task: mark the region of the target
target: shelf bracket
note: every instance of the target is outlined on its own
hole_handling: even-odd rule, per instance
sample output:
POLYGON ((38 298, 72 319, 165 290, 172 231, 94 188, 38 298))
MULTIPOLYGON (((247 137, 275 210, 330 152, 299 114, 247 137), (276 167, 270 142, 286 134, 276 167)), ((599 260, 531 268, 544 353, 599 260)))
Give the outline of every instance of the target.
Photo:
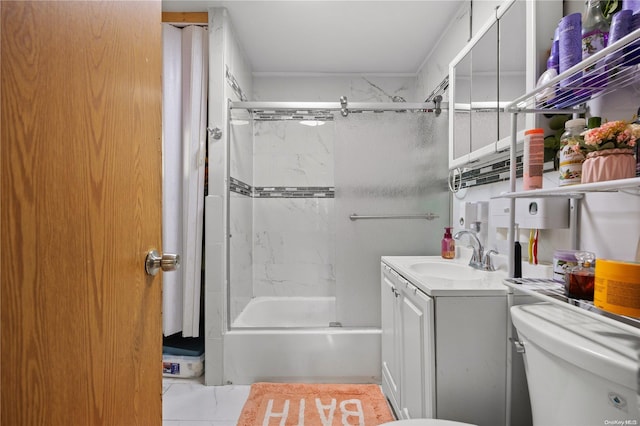
POLYGON ((581 198, 570 198, 570 207, 569 205, 570 210, 569 225, 570 232, 571 248, 574 250, 578 250, 580 245, 579 236, 580 232, 579 231, 580 222, 579 224, 581 202, 581 198))

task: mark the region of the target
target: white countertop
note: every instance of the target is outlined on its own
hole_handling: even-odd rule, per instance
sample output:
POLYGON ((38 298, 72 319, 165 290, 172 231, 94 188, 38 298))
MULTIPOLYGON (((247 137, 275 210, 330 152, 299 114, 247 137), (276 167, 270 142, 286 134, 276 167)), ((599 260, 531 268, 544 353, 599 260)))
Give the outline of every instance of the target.
POLYGON ((381 260, 407 280, 430 296, 501 296, 507 294, 508 289, 503 283, 503 279, 507 277, 506 259, 496 259, 497 271, 477 271, 477 279, 470 279, 456 280, 455 275, 449 279, 440 277, 436 278, 418 273, 411 268, 412 265, 424 262, 436 262, 455 263, 471 269, 468 263, 471 256, 471 250, 459 250, 456 259, 447 260, 439 256, 383 256, 381 260))

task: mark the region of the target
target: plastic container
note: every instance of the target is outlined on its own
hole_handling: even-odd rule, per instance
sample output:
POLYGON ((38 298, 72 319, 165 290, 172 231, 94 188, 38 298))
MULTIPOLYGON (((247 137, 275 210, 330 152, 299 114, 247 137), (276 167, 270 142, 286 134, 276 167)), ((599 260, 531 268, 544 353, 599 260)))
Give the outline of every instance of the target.
MULTIPOLYGON (((564 16, 558 24, 559 44, 559 74, 561 74, 580 62, 582 59, 581 34, 581 22, 582 16, 580 12, 564 16)), ((580 77, 578 73, 568 78, 563 79, 560 83, 560 87, 564 87, 573 86, 576 80, 580 77)), ((571 99, 572 90, 567 89, 562 96, 567 99, 562 102, 557 103, 556 107, 563 107, 571 103, 571 99)))
POLYGON ((582 171, 582 165, 585 159, 584 155, 580 152, 574 149, 583 139, 582 133, 585 131, 585 119, 580 118, 565 121, 565 130, 560 139, 559 178, 559 186, 562 186, 581 183, 582 171))
POLYGON ((531 129, 525 131, 524 142, 523 169, 523 190, 542 189, 542 181, 544 157, 544 129, 539 128, 531 129))
POLYGON ((447 259, 451 259, 455 258, 455 241, 452 237, 451 231, 451 227, 445 227, 445 232, 443 238, 441 242, 441 257, 447 259))
POLYGON ((168 377, 174 377, 185 378, 198 377, 202 375, 204 370, 204 354, 197 356, 186 356, 167 354, 163 354, 162 367, 163 365, 163 376, 168 377))
POLYGON ((640 318, 640 263, 636 262, 630 262, 602 259, 598 259, 595 270, 595 280, 594 305, 603 310, 617 314, 640 318))
POLYGON ((553 258, 553 276, 554 280, 564 283, 566 271, 578 265, 574 254, 578 252, 578 250, 555 250, 553 258))

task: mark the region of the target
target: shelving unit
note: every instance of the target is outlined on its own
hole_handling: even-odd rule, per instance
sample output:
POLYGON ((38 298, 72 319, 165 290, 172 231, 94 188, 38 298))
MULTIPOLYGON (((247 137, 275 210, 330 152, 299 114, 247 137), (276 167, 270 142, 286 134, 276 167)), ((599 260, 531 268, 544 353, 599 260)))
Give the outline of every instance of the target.
POLYGON ((636 335, 640 337, 640 319, 626 316, 619 315, 601 310, 594 306, 593 302, 577 299, 570 298, 564 295, 564 288, 563 284, 557 281, 546 279, 516 278, 511 278, 503 280, 505 285, 519 292, 533 296, 538 299, 543 301, 562 306, 566 308, 608 323, 625 331, 636 335))
MULTIPOLYGON (((505 112, 512 112, 510 167, 510 191, 498 197, 510 199, 510 223, 508 241, 508 247, 514 247, 515 198, 561 197, 570 198, 574 204, 572 211, 572 239, 577 240, 577 232, 575 225, 580 201, 586 193, 597 192, 608 192, 640 189, 640 178, 635 178, 518 192, 516 190, 516 123, 518 113, 577 113, 585 111, 578 106, 590 100, 616 91, 635 83, 640 83, 640 64, 631 65, 632 58, 640 55, 640 28, 626 36, 532 91, 516 99, 505 107, 505 112), (582 71, 591 66, 595 68, 585 76, 582 71)), ((540 300, 559 305, 611 324, 633 334, 640 336, 640 319, 621 316, 600 310, 590 302, 568 298, 564 294, 564 285, 554 280, 508 278, 503 283, 510 288, 530 295, 540 300)), ((513 255, 509 254, 509 276, 513 278, 514 264, 513 255)))
POLYGON ((640 55, 640 29, 638 29, 562 73, 545 84, 514 100, 505 106, 505 112, 519 113, 524 112, 565 113, 577 106, 589 100, 618 90, 639 81, 640 77, 640 65, 628 65, 636 55, 640 55), (583 75, 583 70, 591 66, 595 66, 585 78, 583 75))
POLYGON ((626 179, 573 185, 554 188, 533 190, 520 192, 513 192, 502 194, 498 198, 532 198, 553 197, 572 198, 579 199, 583 198, 584 194, 592 192, 615 192, 627 189, 640 189, 640 177, 626 179))

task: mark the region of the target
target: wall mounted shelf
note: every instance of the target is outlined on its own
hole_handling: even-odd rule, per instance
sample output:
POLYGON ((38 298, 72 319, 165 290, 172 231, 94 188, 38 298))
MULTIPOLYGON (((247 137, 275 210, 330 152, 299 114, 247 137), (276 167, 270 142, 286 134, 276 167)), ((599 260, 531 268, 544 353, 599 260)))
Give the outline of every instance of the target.
POLYGON ((554 197, 573 198, 578 199, 583 198, 584 194, 594 192, 615 192, 627 189, 636 189, 640 190, 640 177, 616 180, 583 184, 579 184, 553 188, 514 192, 510 192, 493 197, 494 198, 533 198, 554 197))
POLYGON ((557 281, 546 279, 518 278, 508 278, 503 281, 504 284, 512 289, 532 296, 542 301, 552 303, 604 322, 608 323, 625 331, 640 336, 640 319, 626 316, 619 315, 601 310, 594 306, 594 302, 570 298, 564 295, 564 288, 563 284, 557 281))
POLYGON ((506 112, 537 112, 558 113, 559 108, 566 109, 579 105, 585 102, 615 91, 640 81, 640 64, 635 63, 640 55, 640 28, 610 45, 540 86, 513 101, 504 108, 506 112), (587 76, 583 76, 584 69, 591 66, 596 66, 587 76))

